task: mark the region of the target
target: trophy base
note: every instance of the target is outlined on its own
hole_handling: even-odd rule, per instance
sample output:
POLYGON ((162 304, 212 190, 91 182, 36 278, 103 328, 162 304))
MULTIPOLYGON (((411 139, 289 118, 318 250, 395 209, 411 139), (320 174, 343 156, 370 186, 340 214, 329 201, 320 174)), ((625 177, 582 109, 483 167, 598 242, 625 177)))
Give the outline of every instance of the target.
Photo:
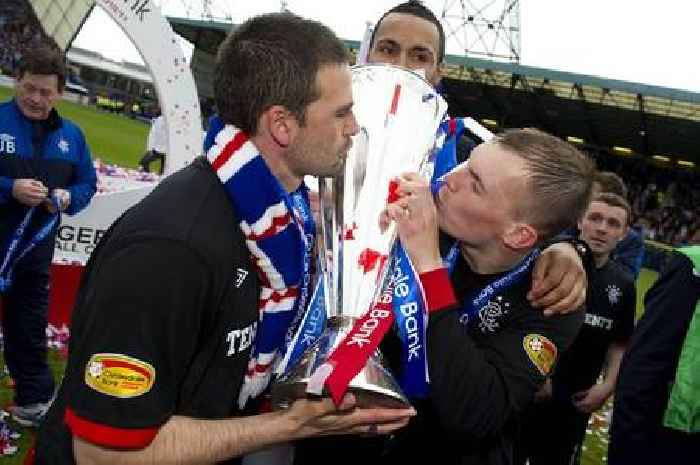
MULTIPOLYGON (((318 341, 304 354, 299 363, 286 374, 274 383, 271 390, 273 408, 277 410, 287 408, 297 399, 317 396, 307 393, 307 385, 314 371, 325 362, 333 351, 351 329, 355 319, 350 317, 331 317, 328 322, 328 326, 318 341)), ((408 400, 390 372, 386 367, 381 353, 377 350, 368 360, 362 371, 355 376, 349 385, 348 391, 354 394, 357 400, 357 406, 361 408, 381 407, 386 408, 405 408, 410 405, 408 400)))

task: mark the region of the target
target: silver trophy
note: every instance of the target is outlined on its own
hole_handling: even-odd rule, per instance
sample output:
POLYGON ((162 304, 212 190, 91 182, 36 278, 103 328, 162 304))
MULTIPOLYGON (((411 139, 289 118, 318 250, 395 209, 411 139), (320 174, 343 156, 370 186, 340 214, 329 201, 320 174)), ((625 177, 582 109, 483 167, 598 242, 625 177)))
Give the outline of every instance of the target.
MULTIPOLYGON (((322 365, 351 329, 356 319, 365 314, 386 288, 390 279, 390 255, 396 236, 394 224, 382 232, 379 226, 380 215, 386 205, 390 182, 404 172, 433 172, 428 159, 435 146, 437 130, 447 111, 447 104, 428 82, 413 72, 387 65, 365 65, 352 68, 354 112, 360 128, 346 160, 344 177, 319 179, 320 210, 319 247, 322 282, 328 319, 327 326, 320 339, 305 352, 301 359, 272 385, 272 401, 277 408, 283 408, 295 400, 310 393, 324 394, 309 383, 315 371, 322 365)), ((354 393, 360 406, 404 407, 409 403, 377 350, 368 360, 363 370, 352 379, 348 390, 354 393)))

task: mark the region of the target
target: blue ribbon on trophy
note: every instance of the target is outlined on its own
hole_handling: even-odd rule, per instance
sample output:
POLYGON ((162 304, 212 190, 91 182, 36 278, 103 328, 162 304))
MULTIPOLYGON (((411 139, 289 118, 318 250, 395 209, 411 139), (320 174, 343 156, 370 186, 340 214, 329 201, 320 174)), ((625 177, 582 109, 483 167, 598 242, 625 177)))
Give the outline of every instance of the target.
POLYGON ((402 367, 398 381, 407 396, 413 398, 425 397, 428 393, 429 385, 429 379, 427 359, 427 331, 428 315, 423 291, 419 283, 419 278, 401 244, 397 242, 392 254, 395 258, 392 270, 393 306, 395 321, 402 348, 402 367))

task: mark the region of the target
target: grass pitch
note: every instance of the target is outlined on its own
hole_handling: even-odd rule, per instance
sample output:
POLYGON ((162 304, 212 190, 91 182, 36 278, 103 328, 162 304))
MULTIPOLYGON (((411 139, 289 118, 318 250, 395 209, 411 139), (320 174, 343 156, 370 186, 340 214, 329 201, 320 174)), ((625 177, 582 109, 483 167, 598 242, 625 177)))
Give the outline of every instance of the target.
MULTIPOLYGON (((99 158, 108 163, 133 168, 138 167, 138 162, 146 151, 146 143, 149 130, 149 125, 138 120, 132 119, 126 116, 100 111, 91 106, 85 106, 61 100, 57 106, 60 115, 71 120, 83 130, 91 150, 93 159, 99 158)), ((14 96, 14 89, 0 86, 0 102, 4 102, 14 96)))

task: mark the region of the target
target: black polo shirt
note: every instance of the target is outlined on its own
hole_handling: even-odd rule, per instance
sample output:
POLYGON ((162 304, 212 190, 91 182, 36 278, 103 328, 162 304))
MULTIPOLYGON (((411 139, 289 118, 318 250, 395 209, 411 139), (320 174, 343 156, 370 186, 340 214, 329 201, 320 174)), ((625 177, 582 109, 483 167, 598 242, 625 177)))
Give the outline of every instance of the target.
MULTIPOLYGON (((391 463, 429 463, 439 459, 441 464, 509 464, 512 460, 512 447, 520 414, 528 406, 558 357, 574 340, 583 320, 583 312, 546 318, 540 309, 532 308, 526 297, 532 283, 529 272, 526 278, 492 297, 467 328, 460 323, 461 308, 443 311, 431 316, 428 332, 428 351, 432 393, 427 400, 415 403, 419 414, 405 429, 398 432, 387 453, 391 463)), ((451 279, 457 298, 462 303, 502 275, 481 275, 472 271, 460 256, 451 279)))
POLYGON ((88 263, 72 317, 70 351, 65 377, 58 395, 38 436, 36 464, 73 464, 71 433, 93 443, 112 448, 132 449, 146 447, 172 415, 214 419, 242 415, 237 408, 237 400, 257 328, 258 281, 234 212, 219 179, 205 159, 198 159, 188 167, 167 178, 146 198, 128 211, 109 230, 88 263))
POLYGON ((565 352, 553 377, 554 396, 569 403, 572 394, 587 389, 596 383, 606 358, 607 351, 612 343, 626 343, 631 336, 634 329, 636 298, 636 291, 633 279, 623 267, 610 259, 606 264, 590 273, 587 291, 586 314, 583 327, 570 349, 565 352))

